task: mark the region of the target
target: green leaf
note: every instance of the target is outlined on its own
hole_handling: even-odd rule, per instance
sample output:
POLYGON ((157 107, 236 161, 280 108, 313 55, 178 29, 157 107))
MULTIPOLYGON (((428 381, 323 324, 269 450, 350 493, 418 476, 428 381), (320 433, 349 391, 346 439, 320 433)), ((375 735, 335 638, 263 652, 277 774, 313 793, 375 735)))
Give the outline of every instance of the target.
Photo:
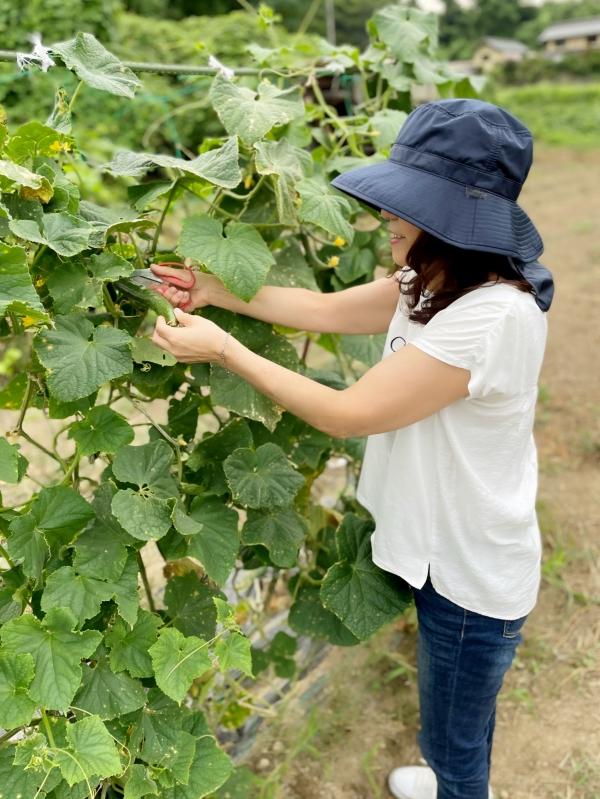
POLYGON ((152 664, 148 650, 156 642, 158 635, 158 629, 162 623, 161 619, 154 614, 141 609, 136 622, 131 630, 118 618, 111 629, 106 633, 105 640, 110 649, 110 663, 113 671, 118 672, 127 670, 132 677, 149 677, 153 675, 152 664))
POLYGON ((142 764, 133 764, 128 771, 128 776, 125 785, 124 799, 141 799, 149 795, 158 795, 158 787, 156 783, 148 774, 147 768, 142 764))
POLYGON ((356 360, 370 367, 377 363, 381 358, 386 338, 386 334, 370 334, 366 335, 344 335, 340 336, 340 342, 342 351, 352 359, 356 360))
POLYGON ((216 628, 216 608, 214 602, 214 597, 225 598, 222 592, 201 581, 193 570, 182 575, 174 576, 167 582, 164 597, 168 617, 171 619, 173 626, 185 635, 196 635, 208 639, 214 636, 216 628))
POLYGON ((215 433, 206 434, 197 445, 186 462, 186 467, 194 471, 198 470, 214 461, 221 461, 237 447, 253 447, 253 441, 252 434, 248 425, 244 419, 234 418, 215 433))
POLYGON ((127 187, 128 198, 133 207, 139 211, 143 211, 151 205, 155 200, 169 192, 175 184, 175 181, 167 180, 155 180, 127 187))
POLYGON ((10 313, 15 313, 20 316, 30 315, 37 321, 46 321, 48 317, 33 285, 29 271, 26 252, 22 247, 10 247, 0 244, 0 317, 10 313))
POLYGON ((250 640, 245 636, 236 632, 232 632, 226 636, 219 639, 215 645, 215 652, 219 660, 219 667, 222 673, 225 673, 231 669, 237 669, 249 676, 253 677, 252 667, 251 646, 250 640))
POLYGON ((270 270, 265 281, 265 285, 272 285, 286 287, 300 287, 315 291, 321 291, 316 281, 314 272, 308 264, 304 255, 301 250, 298 242, 291 238, 286 241, 285 246, 275 252, 276 263, 270 270))
MULTIPOLYGON (((283 409, 253 387, 241 377, 215 364, 211 364, 211 375, 210 379, 211 393, 211 399, 214 405, 219 405, 242 416, 261 422, 272 433, 282 416, 283 409)), ((271 334, 259 350, 262 356, 289 369, 296 371, 298 367, 298 355, 296 350, 290 342, 282 336, 271 334)), ((237 331, 231 334, 238 338, 237 331)))
POLYGON ((295 470, 279 446, 267 442, 254 451, 248 448, 238 448, 224 461, 223 468, 234 499, 249 508, 269 508, 290 504, 304 482, 304 477, 295 470))
POLYGON ((123 673, 115 674, 111 669, 106 658, 100 658, 94 669, 87 665, 83 666, 83 682, 73 701, 73 705, 104 720, 109 720, 134 711, 142 707, 145 703, 146 696, 145 691, 141 683, 123 673))
POLYGON ((61 606, 68 607, 77 619, 78 626, 82 626, 85 620, 93 617, 100 611, 101 602, 110 600, 114 592, 110 583, 83 575, 78 575, 71 566, 65 566, 49 574, 41 602, 42 609, 47 613, 54 607, 61 606))
POLYGON ((20 193, 25 199, 39 199, 46 204, 52 198, 53 190, 51 185, 48 179, 26 168, 8 160, 0 159, 0 175, 19 186, 23 187, 20 193))
POLYGON ((275 259, 257 230, 250 225, 239 222, 229 222, 223 232, 222 222, 207 215, 189 217, 184 220, 180 241, 177 250, 183 256, 193 258, 205 264, 224 284, 229 290, 242 299, 249 302, 263 284, 270 267, 275 263, 275 259))
POLYGON ((50 392, 60 401, 70 401, 87 396, 107 381, 127 375, 132 371, 132 362, 129 346, 130 338, 128 334, 112 327, 94 327, 91 322, 80 316, 73 315, 68 317, 62 316, 55 317, 56 329, 38 334, 35 340, 35 348, 39 359, 49 372, 48 385, 50 392))
POLYGON ((132 543, 132 539, 124 531, 120 532, 120 525, 118 530, 97 518, 75 541, 73 565, 78 574, 102 580, 116 580, 122 575, 128 555, 127 544, 132 543))
POLYGON ((58 254, 67 257, 73 256, 87 248, 92 229, 91 225, 85 220, 80 217, 65 213, 46 213, 39 223, 32 219, 14 219, 9 222, 9 228, 15 236, 29 241, 46 245, 58 254))
POLYGON ((23 797, 23 799, 33 799, 37 792, 41 781, 36 773, 26 770, 20 766, 14 764, 15 749, 11 746, 0 748, 0 799, 17 799, 17 797, 23 797))
POLYGON ((303 116, 305 111, 299 86, 281 90, 267 80, 262 80, 258 87, 258 93, 246 87, 238 86, 217 73, 213 81, 209 96, 213 106, 225 128, 229 134, 238 134, 242 140, 248 144, 252 144, 265 136, 274 126, 284 124, 295 118, 303 116))
POLYGON ((160 633, 158 641, 149 649, 152 660, 157 685, 165 694, 180 703, 187 693, 194 679, 200 676, 213 665, 207 649, 207 642, 194 636, 186 637, 176 629, 165 629, 160 633))
POLYGON ((190 516, 204 526, 200 534, 188 538, 188 555, 200 562, 209 576, 219 585, 224 585, 235 565, 240 543, 240 539, 238 531, 238 515, 235 510, 224 505, 220 499, 212 497, 198 497, 193 500, 190 509, 190 516))
POLYGON ((81 682, 81 659, 92 656, 103 636, 96 631, 73 632, 77 621, 69 609, 55 607, 50 609, 41 622, 31 614, 25 614, 6 623, 0 630, 0 636, 7 652, 12 653, 30 652, 35 661, 35 676, 28 691, 32 699, 46 708, 66 712, 81 682))
POLYGON ((329 568, 321 585, 320 596, 323 605, 337 616, 348 629, 360 640, 365 640, 384 624, 390 621, 404 611, 411 601, 411 593, 405 582, 396 576, 382 570, 372 562, 370 538, 373 527, 372 522, 350 513, 345 515, 336 535, 340 560, 329 568))
POLYGON ((135 625, 137 618, 139 609, 138 578, 138 567, 136 555, 132 552, 129 556, 122 574, 117 580, 112 580, 111 585, 113 593, 113 597, 117 604, 120 616, 131 626, 135 625))
POLYGON ((242 530, 242 543, 247 544, 259 544, 267 547, 271 559, 276 565, 289 568, 296 565, 297 561, 299 548, 304 541, 308 528, 306 522, 297 512, 290 508, 281 508, 262 512, 250 510, 242 530))
POLYGON ((336 615, 322 605, 319 586, 302 585, 297 592, 295 600, 290 609, 288 619, 289 625, 296 633, 316 638, 324 638, 332 644, 338 646, 351 646, 360 643, 359 639, 344 625, 336 615))
MULTIPOLYGON (((202 153, 194 159, 188 160, 162 154, 136 153, 129 151, 120 151, 109 164, 105 165, 104 169, 117 176, 121 175, 139 177, 155 166, 177 169, 193 178, 199 178, 221 187, 231 189, 237 186, 242 176, 238 161, 239 157, 238 141, 235 135, 226 140, 222 146, 202 153)), ((161 191, 160 194, 153 193, 153 197, 165 193, 161 191)))
POLYGON ((437 49, 438 29, 438 21, 436 15, 414 8, 404 8, 398 5, 391 5, 383 8, 375 13, 369 22, 370 32, 375 32, 381 41, 387 45, 393 53, 399 57, 401 61, 410 62, 414 61, 422 51, 433 55, 437 49))
POLYGON ((168 497, 177 496, 177 486, 170 474, 170 467, 173 460, 173 450, 164 440, 158 439, 143 445, 122 447, 116 454, 112 466, 112 471, 116 479, 124 483, 131 483, 141 487, 151 488, 159 496, 168 497))
POLYGON ((67 726, 66 735, 68 746, 67 751, 60 749, 55 752, 56 761, 64 778, 70 786, 85 780, 90 781, 93 777, 100 778, 117 775, 123 770, 115 743, 102 721, 96 716, 90 716, 67 726))
POLYGON ((93 516, 93 510, 85 500, 71 488, 60 486, 55 486, 43 490, 36 496, 28 513, 13 520, 9 527, 8 551, 11 557, 18 562, 22 561, 22 567, 25 574, 39 579, 46 558, 52 546, 57 547, 70 542, 77 532, 82 529, 93 516))
POLYGON ((328 190, 327 185, 318 178, 306 178, 295 185, 301 199, 301 205, 299 211, 299 217, 301 221, 313 224, 335 236, 341 236, 350 244, 354 236, 354 229, 346 217, 351 213, 352 209, 351 203, 343 196, 334 194, 328 190))
POLYGON ((75 38, 52 45, 53 54, 59 55, 67 68, 75 72, 78 77, 89 85, 99 90, 126 97, 133 98, 141 83, 137 77, 129 68, 124 66, 114 55, 104 48, 92 34, 78 32, 75 38))
POLYGON ((260 141, 254 144, 256 169, 259 174, 274 176, 275 191, 279 220, 286 224, 296 224, 295 183, 309 173, 312 166, 312 160, 308 152, 292 145, 285 138, 277 141, 260 141))
POLYGON ((100 308, 103 304, 100 285, 90 279, 82 263, 71 260, 49 274, 46 281, 47 288, 53 299, 53 307, 56 314, 67 314, 75 310, 84 310, 89 307, 100 308))
POLYGON ((0 437, 0 482, 5 482, 15 484, 19 482, 25 474, 28 464, 27 459, 20 454, 18 445, 10 444, 5 438, 0 437))
POLYGON ((169 353, 156 345, 148 337, 137 336, 132 339, 132 356, 135 363, 153 363, 162 366, 173 366, 177 363, 177 359, 169 353))
POLYGON ((220 749, 214 737, 210 735, 206 735, 197 739, 195 756, 191 765, 189 781, 186 785, 178 785, 164 791, 163 795, 164 799, 201 799, 212 793, 226 781, 233 769, 233 764, 228 755, 220 749))
POLYGON ((56 156, 56 144, 70 146, 73 142, 72 138, 36 120, 25 123, 17 128, 11 136, 6 148, 6 153, 10 159, 20 164, 30 161, 39 156, 56 156))
POLYGON ((106 251, 99 254, 94 254, 87 259, 86 266, 95 279, 103 281, 113 281, 119 278, 130 276, 134 269, 133 265, 128 261, 114 253, 106 251))
POLYGON ((130 489, 125 489, 117 492, 112 501, 112 512, 119 522, 128 533, 135 538, 144 541, 161 539, 168 532, 171 526, 171 505, 169 501, 152 496, 142 495, 130 489))
POLYGON ((23 726, 29 723, 37 706, 28 693, 28 688, 34 676, 34 659, 29 653, 5 653, 0 651, 0 728, 9 729, 23 726))
POLYGON ((119 414, 114 411, 108 406, 98 406, 91 409, 84 420, 73 423, 69 429, 68 436, 76 441, 80 455, 90 455, 98 452, 107 453, 117 452, 120 448, 130 443, 134 437, 134 431, 127 421, 119 414))

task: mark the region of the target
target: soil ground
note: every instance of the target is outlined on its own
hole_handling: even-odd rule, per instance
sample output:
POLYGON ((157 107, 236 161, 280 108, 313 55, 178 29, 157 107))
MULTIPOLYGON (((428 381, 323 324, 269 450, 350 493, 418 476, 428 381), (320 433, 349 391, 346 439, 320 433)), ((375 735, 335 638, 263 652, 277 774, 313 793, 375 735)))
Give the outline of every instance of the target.
MULTIPOLYGON (((546 246, 542 261, 555 273, 556 297, 549 315, 549 339, 540 382, 540 394, 535 433, 539 457, 538 513, 544 540, 543 579, 538 601, 523 630, 523 641, 499 695, 491 780, 499 799, 600 799, 600 561, 598 548, 600 520, 600 372, 598 320, 600 313, 600 152, 540 148, 519 201, 539 229, 546 246)), ((386 775, 394 766, 420 763, 416 737, 419 725, 416 683, 416 618, 412 607, 406 616, 388 625, 361 647, 332 649, 320 665, 295 687, 282 705, 278 720, 263 725, 247 764, 263 776, 271 775, 278 786, 269 796, 279 799, 387 799, 386 775)))

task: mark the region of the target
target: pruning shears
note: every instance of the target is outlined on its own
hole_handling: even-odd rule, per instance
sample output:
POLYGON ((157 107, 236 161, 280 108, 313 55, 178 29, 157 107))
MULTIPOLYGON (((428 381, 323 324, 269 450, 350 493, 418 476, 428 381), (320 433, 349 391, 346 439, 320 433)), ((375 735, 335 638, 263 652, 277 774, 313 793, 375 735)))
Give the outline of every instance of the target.
POLYGON ((158 266, 168 266, 179 267, 181 275, 170 275, 166 281, 154 274, 150 268, 144 269, 135 269, 128 279, 140 286, 145 286, 149 283, 162 284, 166 283, 176 286, 177 288, 186 290, 192 288, 195 282, 195 277, 190 268, 184 266, 179 262, 158 262, 158 266))

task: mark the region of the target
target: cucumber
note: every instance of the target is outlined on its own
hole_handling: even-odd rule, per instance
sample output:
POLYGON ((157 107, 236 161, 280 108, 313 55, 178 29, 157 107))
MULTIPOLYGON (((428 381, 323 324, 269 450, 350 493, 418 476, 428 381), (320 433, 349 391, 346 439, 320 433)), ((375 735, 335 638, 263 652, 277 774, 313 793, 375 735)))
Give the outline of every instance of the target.
POLYGON ((172 305, 159 293, 136 284, 126 278, 115 281, 115 285, 123 292, 165 318, 166 322, 171 326, 177 326, 178 324, 172 305))

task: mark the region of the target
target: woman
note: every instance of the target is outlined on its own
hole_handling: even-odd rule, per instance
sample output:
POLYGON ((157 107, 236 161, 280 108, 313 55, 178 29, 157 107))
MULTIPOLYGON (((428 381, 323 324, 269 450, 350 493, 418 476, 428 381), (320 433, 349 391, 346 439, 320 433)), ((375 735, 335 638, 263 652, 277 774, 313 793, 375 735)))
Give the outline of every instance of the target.
MULTIPOLYGON (((393 796, 405 799, 488 799, 496 699, 521 637, 521 628, 536 602, 540 578, 541 543, 536 515, 537 457, 532 433, 539 375, 546 341, 546 315, 554 292, 551 274, 535 260, 544 248, 536 228, 516 201, 533 159, 530 130, 505 110, 480 100, 452 99, 423 104, 407 117, 387 162, 356 168, 335 178, 332 185, 379 211, 388 226, 395 272, 368 284, 325 295, 298 288, 263 287, 248 305, 229 294, 216 277, 200 273, 190 294, 168 285, 160 289, 174 305, 193 308, 211 304, 298 329, 350 334, 387 333, 382 360, 344 391, 332 389, 256 355, 211 322, 176 310, 181 327, 173 330, 159 318, 153 340, 182 361, 219 361, 283 407, 333 437, 369 436, 356 496, 377 522, 371 540, 374 563, 404 578, 412 586, 418 617, 418 675, 421 728, 417 739, 428 766, 395 767, 387 779, 393 796)), ((154 266, 167 285, 172 271, 154 266)))

